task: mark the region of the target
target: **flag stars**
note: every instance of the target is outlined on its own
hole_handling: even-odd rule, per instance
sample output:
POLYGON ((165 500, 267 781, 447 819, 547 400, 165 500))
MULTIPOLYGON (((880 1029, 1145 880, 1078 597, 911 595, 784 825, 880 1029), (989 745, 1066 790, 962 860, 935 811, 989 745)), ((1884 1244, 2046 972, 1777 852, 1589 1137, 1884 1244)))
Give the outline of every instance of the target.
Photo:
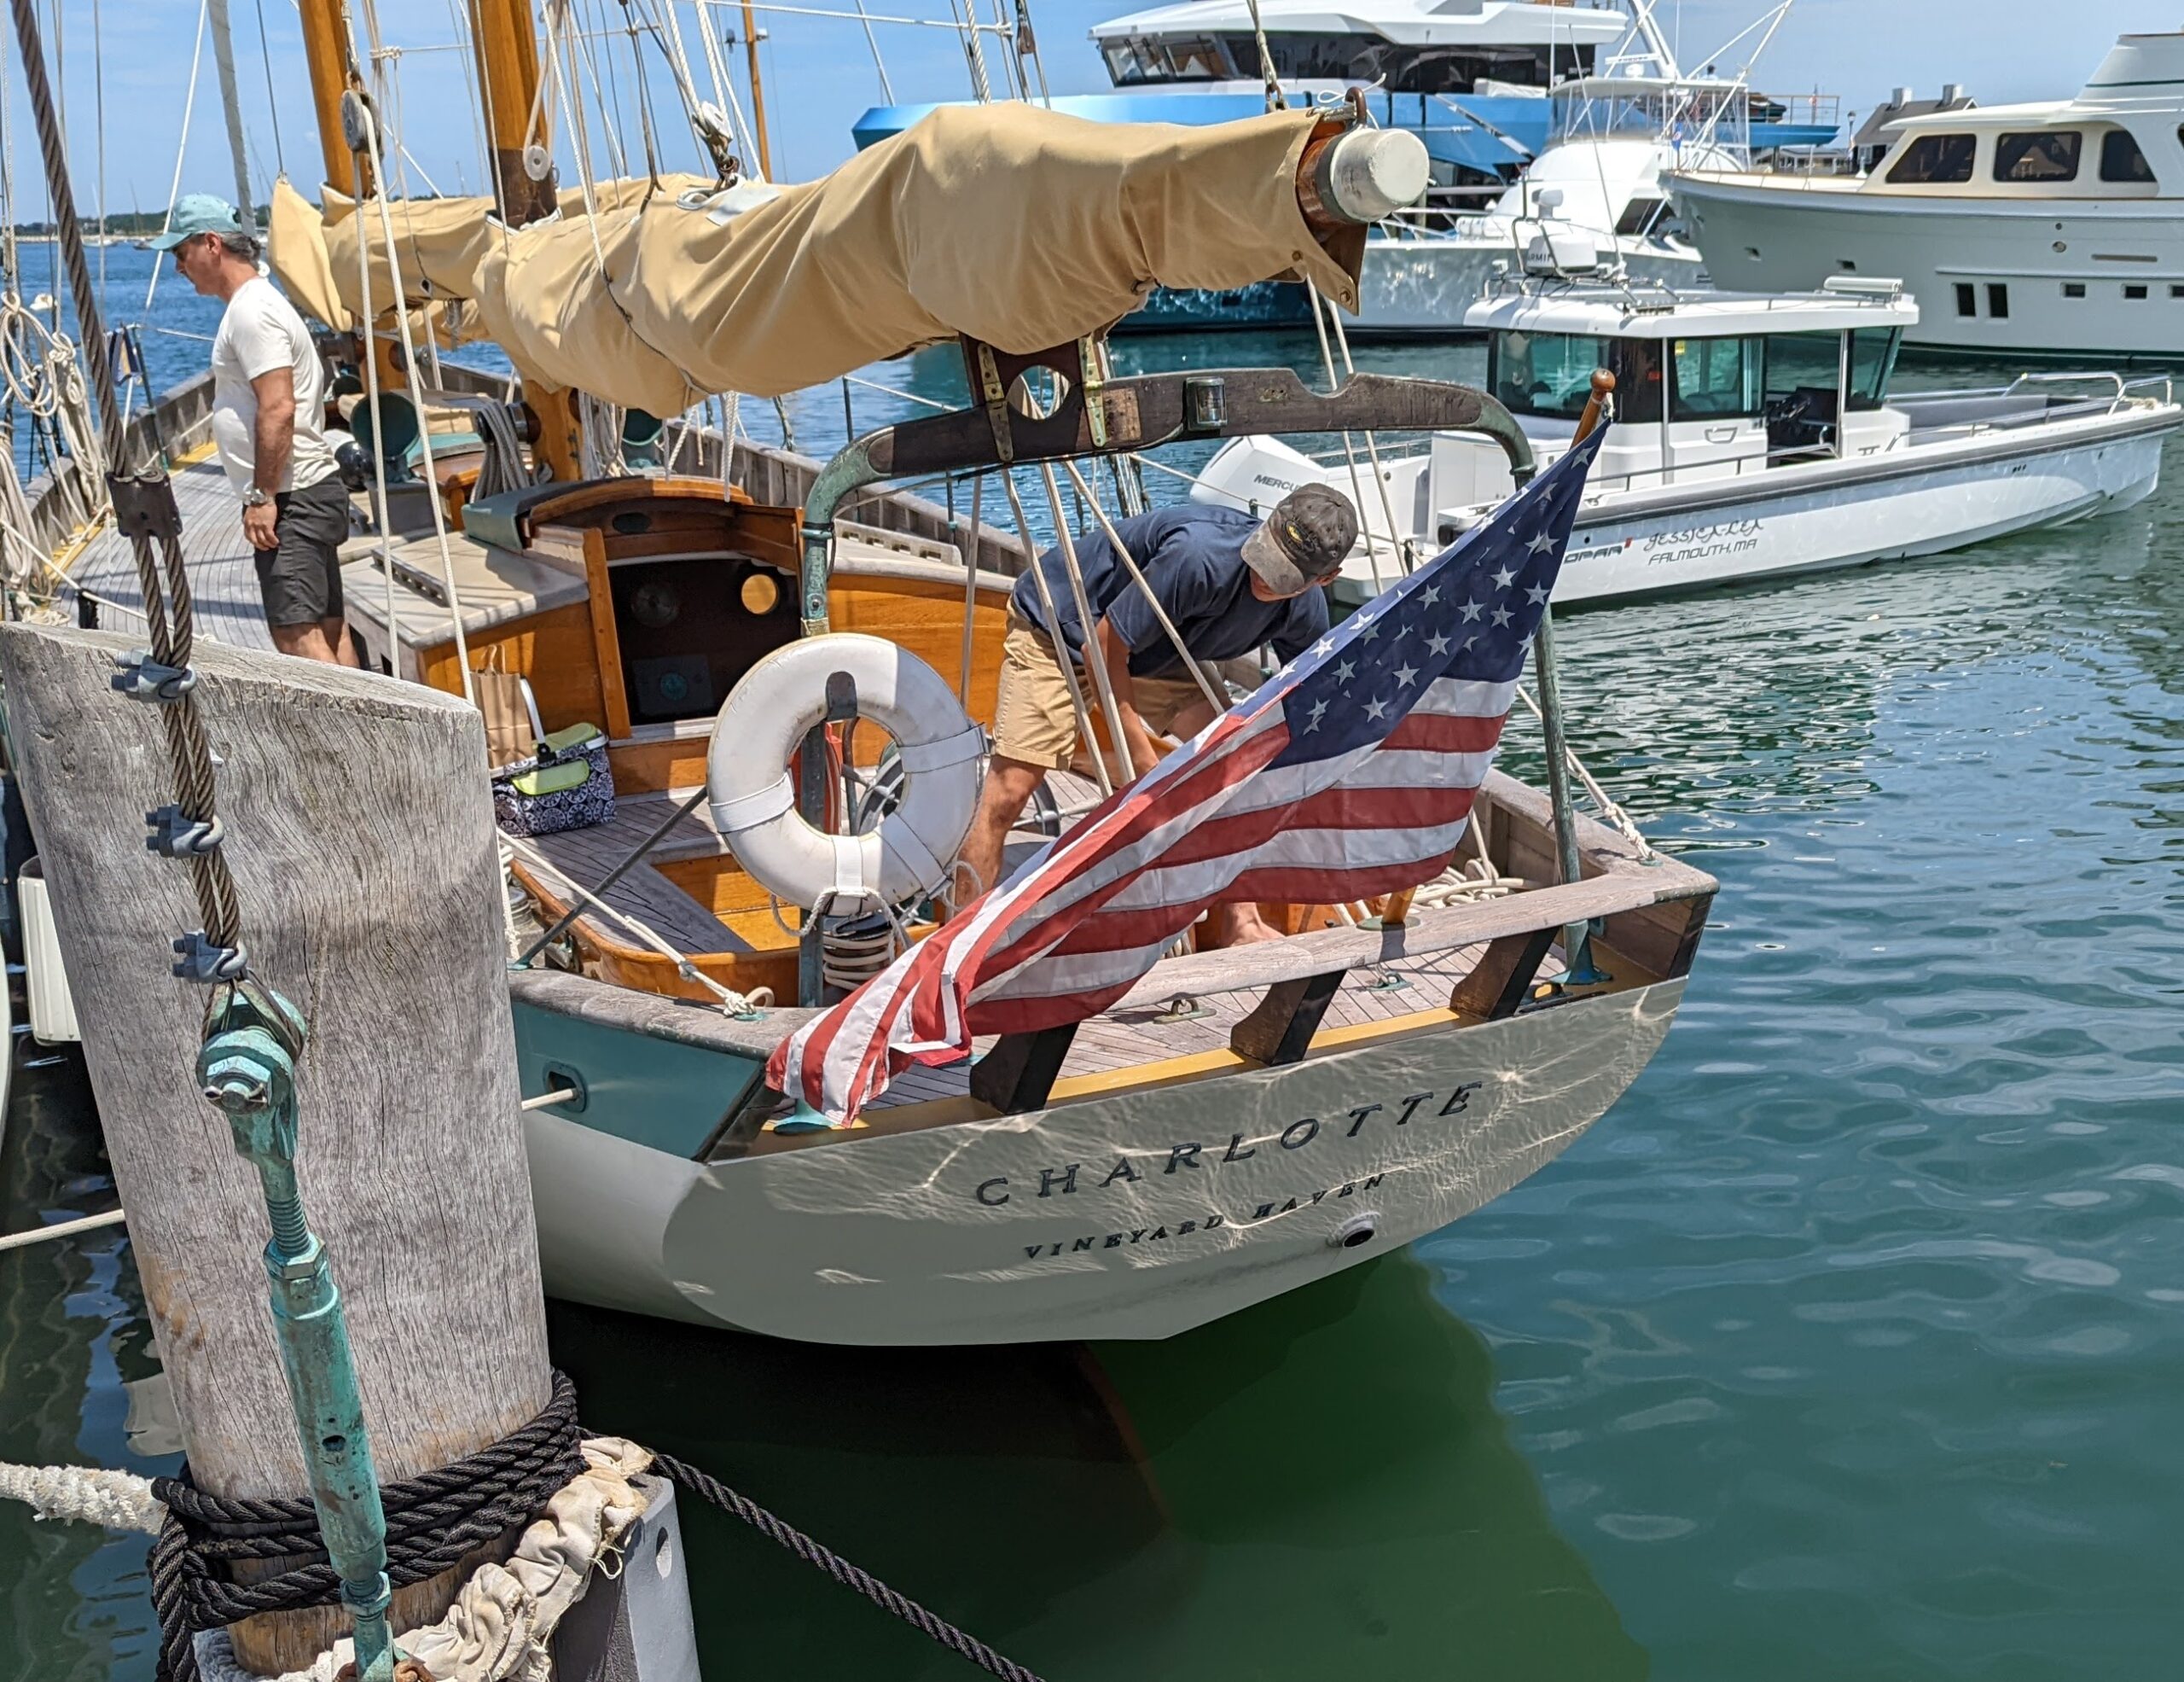
POLYGON ((1356 668, 1355 661, 1346 660, 1336 666, 1335 677, 1337 682, 1346 682, 1354 677, 1356 668))
POLYGON ((1324 714, 1327 711, 1328 703, 1323 700, 1314 701, 1310 708, 1309 721, 1305 726, 1306 734, 1318 730, 1324 714))
POLYGON ((1377 700, 1368 702, 1363 711, 1368 719, 1378 722, 1388 711, 1387 703, 1377 700))
POLYGON ((1427 639, 1427 646, 1431 654, 1436 656, 1443 655, 1449 646, 1449 638, 1445 636, 1437 633, 1427 639))
POLYGON ((1536 554, 1551 552, 1554 546, 1554 538, 1548 532, 1542 531, 1528 541, 1525 546, 1531 552, 1536 554))
POLYGON ((1503 590, 1508 589, 1515 579, 1516 573, 1514 568, 1505 566, 1492 575, 1497 587, 1503 590))
POLYGON ((1533 604, 1540 604, 1547 602, 1551 593, 1551 586, 1536 585, 1529 588, 1526 592, 1528 602, 1533 604))
POLYGON ((1429 606, 1435 604, 1439 600, 1440 591, 1438 585, 1426 587, 1420 594, 1419 599, 1421 605, 1429 606))
POLYGON ((1322 637, 1313 648, 1311 651, 1315 657, 1323 657, 1333 651, 1334 643, 1331 638, 1322 637))
POLYGON ((1497 627, 1507 626, 1511 622, 1513 615, 1509 609, 1503 608, 1496 608, 1490 616, 1492 623, 1497 627))
POLYGON ((1484 611, 1484 604, 1472 601, 1467 601, 1463 606, 1461 616, 1465 622, 1476 621, 1484 611))
POLYGON ((1417 668, 1406 665, 1398 668, 1395 674, 1399 687, 1408 688, 1415 679, 1418 674, 1417 668))

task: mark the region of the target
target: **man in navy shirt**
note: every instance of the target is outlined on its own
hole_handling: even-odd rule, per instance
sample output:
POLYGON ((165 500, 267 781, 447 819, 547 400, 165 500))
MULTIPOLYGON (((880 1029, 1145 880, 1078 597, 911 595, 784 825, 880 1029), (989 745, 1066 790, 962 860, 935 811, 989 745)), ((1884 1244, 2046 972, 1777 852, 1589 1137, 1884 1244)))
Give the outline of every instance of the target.
MULTIPOLYGON (((1188 740, 1215 716, 1159 616, 1103 529, 1076 539, 1076 554, 1095 628, 1088 639, 1060 548, 1038 558, 1046 588, 1028 571, 1014 590, 996 708, 996 736, 979 807, 961 855, 985 888, 998 880, 1006 837, 1047 771, 1069 765, 1079 746, 1079 725, 1060 660, 1069 658, 1087 710, 1103 718, 1095 676, 1087 670, 1087 643, 1113 692, 1130 767, 1140 775, 1160 758, 1155 731, 1188 740)), ((1307 485, 1290 492, 1265 520, 1223 506, 1183 504, 1116 521, 1113 528, 1193 661, 1205 666, 1247 655, 1267 644, 1286 662, 1321 637, 1330 623, 1324 588, 1357 539, 1357 517, 1349 500, 1327 486, 1307 485)), ((1226 919, 1231 940, 1270 934, 1246 907, 1226 919)), ((1223 694, 1218 674, 1209 672, 1216 695, 1223 694)))

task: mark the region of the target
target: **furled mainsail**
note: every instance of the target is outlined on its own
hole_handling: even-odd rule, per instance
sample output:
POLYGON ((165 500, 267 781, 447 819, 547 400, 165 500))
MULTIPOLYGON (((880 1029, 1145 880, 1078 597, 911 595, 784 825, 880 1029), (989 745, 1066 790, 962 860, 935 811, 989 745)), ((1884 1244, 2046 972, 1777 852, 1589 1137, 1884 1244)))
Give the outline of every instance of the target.
MULTIPOLYGON (((530 382, 544 388, 578 387, 626 406, 671 416, 713 392, 777 396, 961 332, 1017 353, 1066 343, 1112 324, 1158 285, 1224 289, 1279 277, 1303 278, 1354 311, 1364 230, 1316 237, 1297 201, 1298 163, 1321 118, 1296 110, 1214 126, 1098 124, 1014 102, 941 109, 812 183, 726 189, 688 177, 599 183, 588 216, 581 192, 563 191, 559 218, 507 230, 482 198, 394 201, 389 207, 406 299, 414 306, 474 303, 440 330, 497 340, 530 382)), ((394 284, 377 210, 326 188, 322 219, 291 189, 276 195, 272 264, 298 303, 337 328, 359 314, 358 243, 369 254, 375 316, 392 306, 394 284)))
POLYGON ((1352 228, 1324 246, 1309 229, 1297 199, 1297 164, 1320 119, 1303 110, 1208 127, 1095 124, 1017 102, 941 109, 813 183, 691 198, 653 194, 630 209, 534 225, 491 240, 479 269, 478 301, 486 329, 532 382, 583 389, 624 405, 670 416, 712 392, 776 396, 961 332, 1017 353, 1061 344, 1112 324, 1155 286, 1223 288, 1294 275, 1354 310, 1365 230, 1352 228))

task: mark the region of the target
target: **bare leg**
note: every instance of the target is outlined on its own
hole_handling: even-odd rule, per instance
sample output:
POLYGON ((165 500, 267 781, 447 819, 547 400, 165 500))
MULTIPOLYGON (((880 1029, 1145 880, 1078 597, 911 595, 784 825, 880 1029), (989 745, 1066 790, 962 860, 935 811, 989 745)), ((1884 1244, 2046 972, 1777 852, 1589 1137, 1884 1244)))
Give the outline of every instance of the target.
POLYGON ((329 640, 322 621, 311 621, 298 625, 270 626, 270 631, 276 647, 282 653, 334 665, 354 662, 344 662, 329 640))
POLYGON ((1218 944, 1224 947, 1270 941, 1282 938, 1280 932, 1266 922, 1253 903, 1240 903, 1217 907, 1211 911, 1209 919, 1218 944))
POLYGON ((335 663, 353 668, 361 669, 361 662, 357 657, 353 640, 345 619, 338 616, 322 620, 318 624, 333 651, 335 663))
POLYGON ((1047 771, 1045 767, 996 754, 990 756, 979 807, 961 850, 963 863, 977 874, 977 886, 965 888, 967 898, 996 885, 1000 875, 1006 837, 1047 771))

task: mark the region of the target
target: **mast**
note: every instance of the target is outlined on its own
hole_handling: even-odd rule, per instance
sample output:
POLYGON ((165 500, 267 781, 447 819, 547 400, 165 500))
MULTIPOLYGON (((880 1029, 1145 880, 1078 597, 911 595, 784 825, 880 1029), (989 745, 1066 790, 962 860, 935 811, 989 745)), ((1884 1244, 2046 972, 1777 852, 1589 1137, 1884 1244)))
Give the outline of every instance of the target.
MULTIPOLYGON (((510 227, 522 227, 553 214, 558 207, 555 183, 550 167, 541 179, 533 179, 525 164, 531 115, 538 97, 540 71, 529 0, 466 0, 488 127, 495 199, 502 220, 510 227)), ((525 401, 539 422, 536 449, 555 479, 566 481, 580 478, 581 445, 572 391, 545 393, 526 390, 525 401)))
POLYGON ((354 85, 360 93, 363 86, 352 67, 345 0, 300 0, 298 7, 311 89, 317 127, 321 143, 326 183, 360 201, 373 189, 369 163, 349 151, 341 119, 341 97, 354 85))
POLYGON ((770 160, 760 64, 758 36, 752 0, 742 0, 741 7, 748 77, 752 101, 752 124, 758 154, 760 173, 770 183, 775 179, 770 160))

